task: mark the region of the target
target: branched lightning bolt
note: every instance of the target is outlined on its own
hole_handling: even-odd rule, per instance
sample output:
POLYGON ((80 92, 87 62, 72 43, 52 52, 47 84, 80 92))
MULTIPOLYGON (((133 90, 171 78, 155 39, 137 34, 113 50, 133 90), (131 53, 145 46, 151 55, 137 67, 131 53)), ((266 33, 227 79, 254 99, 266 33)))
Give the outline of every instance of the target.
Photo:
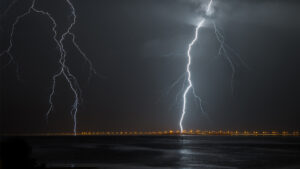
POLYGON ((214 27, 214 31, 216 38, 220 44, 220 46, 218 54, 220 56, 224 56, 224 57, 227 61, 229 64, 232 71, 231 80, 231 89, 234 94, 234 80, 236 72, 236 68, 239 63, 241 63, 243 67, 249 69, 249 68, 245 61, 241 58, 239 54, 227 44, 226 45, 224 36, 220 30, 216 25, 216 23, 212 21, 213 27, 214 27), (237 58, 238 62, 234 62, 233 58, 230 56, 234 56, 237 58))
MULTIPOLYGON (((198 39, 198 32, 199 30, 203 25, 207 18, 203 18, 198 24, 195 30, 195 35, 193 40, 192 41, 189 45, 187 53, 188 63, 187 62, 186 72, 188 77, 187 79, 188 85, 185 89, 184 93, 183 94, 183 102, 182 113, 180 121, 180 128, 183 133, 183 129, 182 122, 186 113, 187 94, 188 94, 191 89, 192 91, 194 96, 199 102, 200 107, 202 112, 208 117, 208 116, 205 112, 202 105, 202 101, 200 97, 196 94, 194 87, 193 89, 193 84, 191 78, 191 72, 190 68, 191 64, 191 54, 190 56, 191 49, 194 44, 198 39)), ((236 67, 238 63, 234 62, 234 61, 230 54, 233 54, 243 65, 244 66, 248 68, 247 64, 243 61, 243 60, 230 46, 225 43, 225 39, 222 33, 218 28, 213 20, 212 22, 216 38, 220 45, 218 53, 218 56, 222 56, 226 59, 229 64, 232 71, 231 80, 231 87, 232 93, 234 90, 234 80, 236 72, 236 67)), ((210 0, 205 12, 208 17, 211 13, 211 9, 213 1, 214 0, 210 0)))
POLYGON ((220 44, 220 46, 218 54, 219 56, 223 55, 228 62, 230 66, 232 71, 231 80, 231 89, 233 93, 234 90, 234 85, 233 81, 235 76, 236 70, 235 65, 233 61, 227 52, 225 48, 225 39, 223 35, 216 26, 215 22, 211 22, 213 23, 214 30, 216 37, 216 38, 220 44))
MULTIPOLYGON (((190 68, 191 64, 191 56, 190 54, 192 47, 197 40, 198 38, 198 31, 203 24, 205 20, 204 18, 197 26, 195 30, 195 36, 191 43, 189 44, 188 49, 187 55, 188 59, 187 68, 186 66, 187 77, 188 85, 185 90, 183 94, 183 104, 182 113, 180 121, 180 128, 181 132, 183 132, 183 128, 182 123, 184 117, 186 113, 186 97, 191 88, 193 89, 193 93, 195 93, 193 88, 193 84, 191 78, 191 72, 190 68)), ((197 96, 197 98, 201 98, 199 97, 197 96)))
POLYGON ((10 34, 9 46, 5 51, 1 52, 0 56, 7 54, 10 58, 9 62, 3 67, 5 67, 12 62, 16 63, 13 56, 11 52, 13 45, 13 38, 16 26, 21 19, 33 12, 43 15, 47 16, 50 20, 52 24, 52 30, 54 34, 52 37, 59 49, 59 53, 60 57, 59 62, 60 67, 56 74, 52 75, 52 83, 51 92, 49 96, 49 106, 48 110, 46 114, 48 120, 49 115, 53 110, 53 99, 55 92, 57 82, 57 78, 61 76, 66 80, 70 88, 74 95, 74 101, 70 112, 73 118, 74 125, 73 126, 73 131, 76 136, 77 122, 77 114, 79 105, 79 101, 81 98, 81 91, 76 77, 71 73, 69 68, 66 64, 66 58, 67 54, 66 50, 64 46, 64 42, 67 36, 69 36, 72 38, 72 42, 77 51, 82 55, 85 60, 89 65, 90 74, 89 75, 89 80, 93 72, 95 75, 96 73, 91 61, 76 42, 76 36, 71 30, 76 23, 77 18, 75 9, 73 5, 70 0, 65 0, 71 9, 72 19, 73 17, 71 24, 67 27, 66 31, 62 33, 62 35, 58 38, 58 34, 56 28, 57 28, 57 24, 55 20, 49 12, 41 10, 35 8, 36 2, 38 0, 33 0, 31 5, 26 12, 18 16, 12 26, 10 34))
MULTIPOLYGON (((195 89, 194 89, 191 77, 191 72, 190 68, 192 59, 191 54, 191 50, 193 46, 198 39, 198 34, 199 30, 203 25, 206 20, 204 17, 197 25, 196 29, 195 30, 195 34, 194 38, 188 46, 187 55, 188 62, 186 67, 187 79, 188 84, 183 94, 183 103, 182 112, 179 124, 180 126, 181 133, 183 132, 183 128, 182 124, 184 117, 186 113, 187 93, 188 94, 191 89, 193 92, 194 97, 199 100, 202 112, 204 112, 204 110, 201 103, 202 102, 200 97, 197 95, 196 94, 195 89)), ((212 4, 212 0, 210 0, 210 1, 207 7, 206 11, 207 15, 210 11, 212 4)))
MULTIPOLYGON (((9 44, 8 48, 0 53, 0 57, 1 57, 6 54, 9 56, 9 60, 8 63, 3 66, 3 68, 6 68, 9 64, 13 62, 13 63, 17 64, 17 77, 19 77, 19 74, 18 69, 19 71, 18 65, 15 61, 13 55, 12 56, 11 52, 13 45, 13 38, 16 26, 22 18, 23 18, 31 13, 31 9, 33 8, 35 1, 36 0, 34 0, 32 4, 28 10, 24 13, 18 16, 17 17, 15 21, 12 26, 12 28, 10 32, 9 39, 9 44)), ((11 8, 11 4, 8 9, 7 9, 5 13, 7 13, 7 11, 11 8)))

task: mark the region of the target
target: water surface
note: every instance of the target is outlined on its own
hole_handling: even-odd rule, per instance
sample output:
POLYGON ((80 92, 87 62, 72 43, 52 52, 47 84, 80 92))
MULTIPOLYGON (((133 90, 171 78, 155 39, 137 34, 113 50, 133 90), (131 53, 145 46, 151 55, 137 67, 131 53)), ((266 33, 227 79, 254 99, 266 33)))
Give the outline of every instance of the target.
POLYGON ((33 149, 33 156, 38 162, 47 164, 48 167, 92 167, 110 169, 122 168, 127 169, 193 169, 249 169, 253 168, 276 169, 300 169, 300 137, 269 137, 223 136, 75 136, 68 137, 25 137, 33 149))

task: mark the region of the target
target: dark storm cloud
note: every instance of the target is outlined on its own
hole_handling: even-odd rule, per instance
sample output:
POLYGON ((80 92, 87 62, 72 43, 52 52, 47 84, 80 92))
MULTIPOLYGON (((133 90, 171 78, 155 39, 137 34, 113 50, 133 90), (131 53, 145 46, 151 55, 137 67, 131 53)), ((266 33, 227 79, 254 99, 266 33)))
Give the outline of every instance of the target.
MULTIPOLYGON (((300 27, 299 17, 299 2, 295 1, 277 1, 271 0, 249 1, 242 2, 237 0, 230 0, 228 1, 213 1, 213 16, 207 21, 206 27, 213 28, 209 21, 213 20, 218 24, 234 23, 241 24, 249 24, 268 27, 282 30, 283 31, 287 31, 291 29, 296 32, 300 27)), ((209 0, 178 0, 176 4, 172 2, 173 6, 169 8, 165 8, 166 10, 158 10, 154 12, 160 16, 166 16, 166 23, 176 20, 178 25, 196 25, 196 22, 202 19, 205 15, 203 12, 207 6, 209 0)), ((175 34, 171 37, 161 37, 146 42, 144 52, 146 56, 152 55, 153 56, 182 56, 191 37, 190 38, 187 31, 186 34, 175 34), (151 51, 157 52, 151 55, 151 51)), ((202 41, 207 41, 211 39, 205 39, 202 41)))
POLYGON ((286 1, 263 0, 259 1, 245 1, 241 3, 240 1, 218 1, 217 6, 218 12, 214 14, 220 22, 232 21, 250 24, 258 24, 276 27, 280 29, 281 28, 290 27, 299 28, 300 24, 299 22, 297 22, 299 14, 299 2, 295 1, 286 1))

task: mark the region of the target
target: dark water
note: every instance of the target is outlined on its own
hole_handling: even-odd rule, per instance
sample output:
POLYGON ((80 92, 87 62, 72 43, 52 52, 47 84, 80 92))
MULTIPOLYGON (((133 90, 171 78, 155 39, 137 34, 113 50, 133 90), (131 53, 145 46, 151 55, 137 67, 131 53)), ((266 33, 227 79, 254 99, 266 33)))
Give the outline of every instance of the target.
POLYGON ((289 169, 300 169, 300 137, 246 137, 206 136, 146 136, 126 136, 96 137, 27 137, 26 139, 33 148, 33 157, 50 167, 59 167, 63 166, 70 167, 94 167, 106 169, 113 169, 117 168, 134 169, 188 169, 192 168, 203 169, 226 169, 237 168, 248 169, 252 168, 289 169))

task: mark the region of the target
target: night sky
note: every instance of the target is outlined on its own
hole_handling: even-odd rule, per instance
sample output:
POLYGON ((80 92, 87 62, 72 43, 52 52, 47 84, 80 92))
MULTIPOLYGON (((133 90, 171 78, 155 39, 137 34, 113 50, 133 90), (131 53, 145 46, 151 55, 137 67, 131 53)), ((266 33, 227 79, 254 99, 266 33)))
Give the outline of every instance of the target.
MULTIPOLYGON (((88 81, 89 66, 72 44, 70 37, 66 39, 65 46, 68 52, 67 61, 71 71, 78 79, 82 92, 82 99, 78 113, 78 131, 131 130, 152 130, 179 129, 179 121, 182 104, 182 86, 184 79, 172 88, 172 84, 185 73, 187 48, 193 37, 196 23, 203 14, 203 7, 209 1, 183 0, 71 0, 77 12, 77 23, 72 30, 76 34, 78 44, 92 61, 97 73, 88 81)), ((284 129, 289 130, 300 129, 300 99, 300 1, 284 0, 215 0, 214 13, 199 33, 199 40, 192 48, 192 77, 197 94, 202 97, 204 109, 209 116, 209 121, 190 94, 188 98, 188 111, 183 123, 186 129, 247 129, 251 130, 262 129, 284 129), (219 45, 210 21, 214 21, 224 34, 226 43, 232 47, 242 60, 232 54, 236 69, 233 82, 235 90, 231 91, 231 81, 232 71, 226 59, 218 54, 219 45)), ((73 122, 70 112, 74 97, 64 78, 58 79, 54 103, 54 110, 50 115, 47 124, 46 113, 49 107, 48 98, 51 91, 52 75, 58 72, 59 51, 52 38, 51 23, 47 17, 32 13, 20 21, 17 25, 13 39, 14 43, 12 52, 19 67, 19 76, 16 72, 18 66, 13 63, 1 70, 1 105, 0 122, 1 132, 72 132, 73 122)), ((1 14, 1 39, 0 50, 6 50, 9 44, 9 34, 15 19, 29 8, 32 0, 19 0, 5 13, 12 0, 0 0, 1 14)), ((60 0, 38 0, 36 8, 50 12, 58 23, 57 29, 60 35, 71 23, 71 10, 65 2, 60 0)), ((10 60, 6 54, 0 58, 2 67, 10 60)))

